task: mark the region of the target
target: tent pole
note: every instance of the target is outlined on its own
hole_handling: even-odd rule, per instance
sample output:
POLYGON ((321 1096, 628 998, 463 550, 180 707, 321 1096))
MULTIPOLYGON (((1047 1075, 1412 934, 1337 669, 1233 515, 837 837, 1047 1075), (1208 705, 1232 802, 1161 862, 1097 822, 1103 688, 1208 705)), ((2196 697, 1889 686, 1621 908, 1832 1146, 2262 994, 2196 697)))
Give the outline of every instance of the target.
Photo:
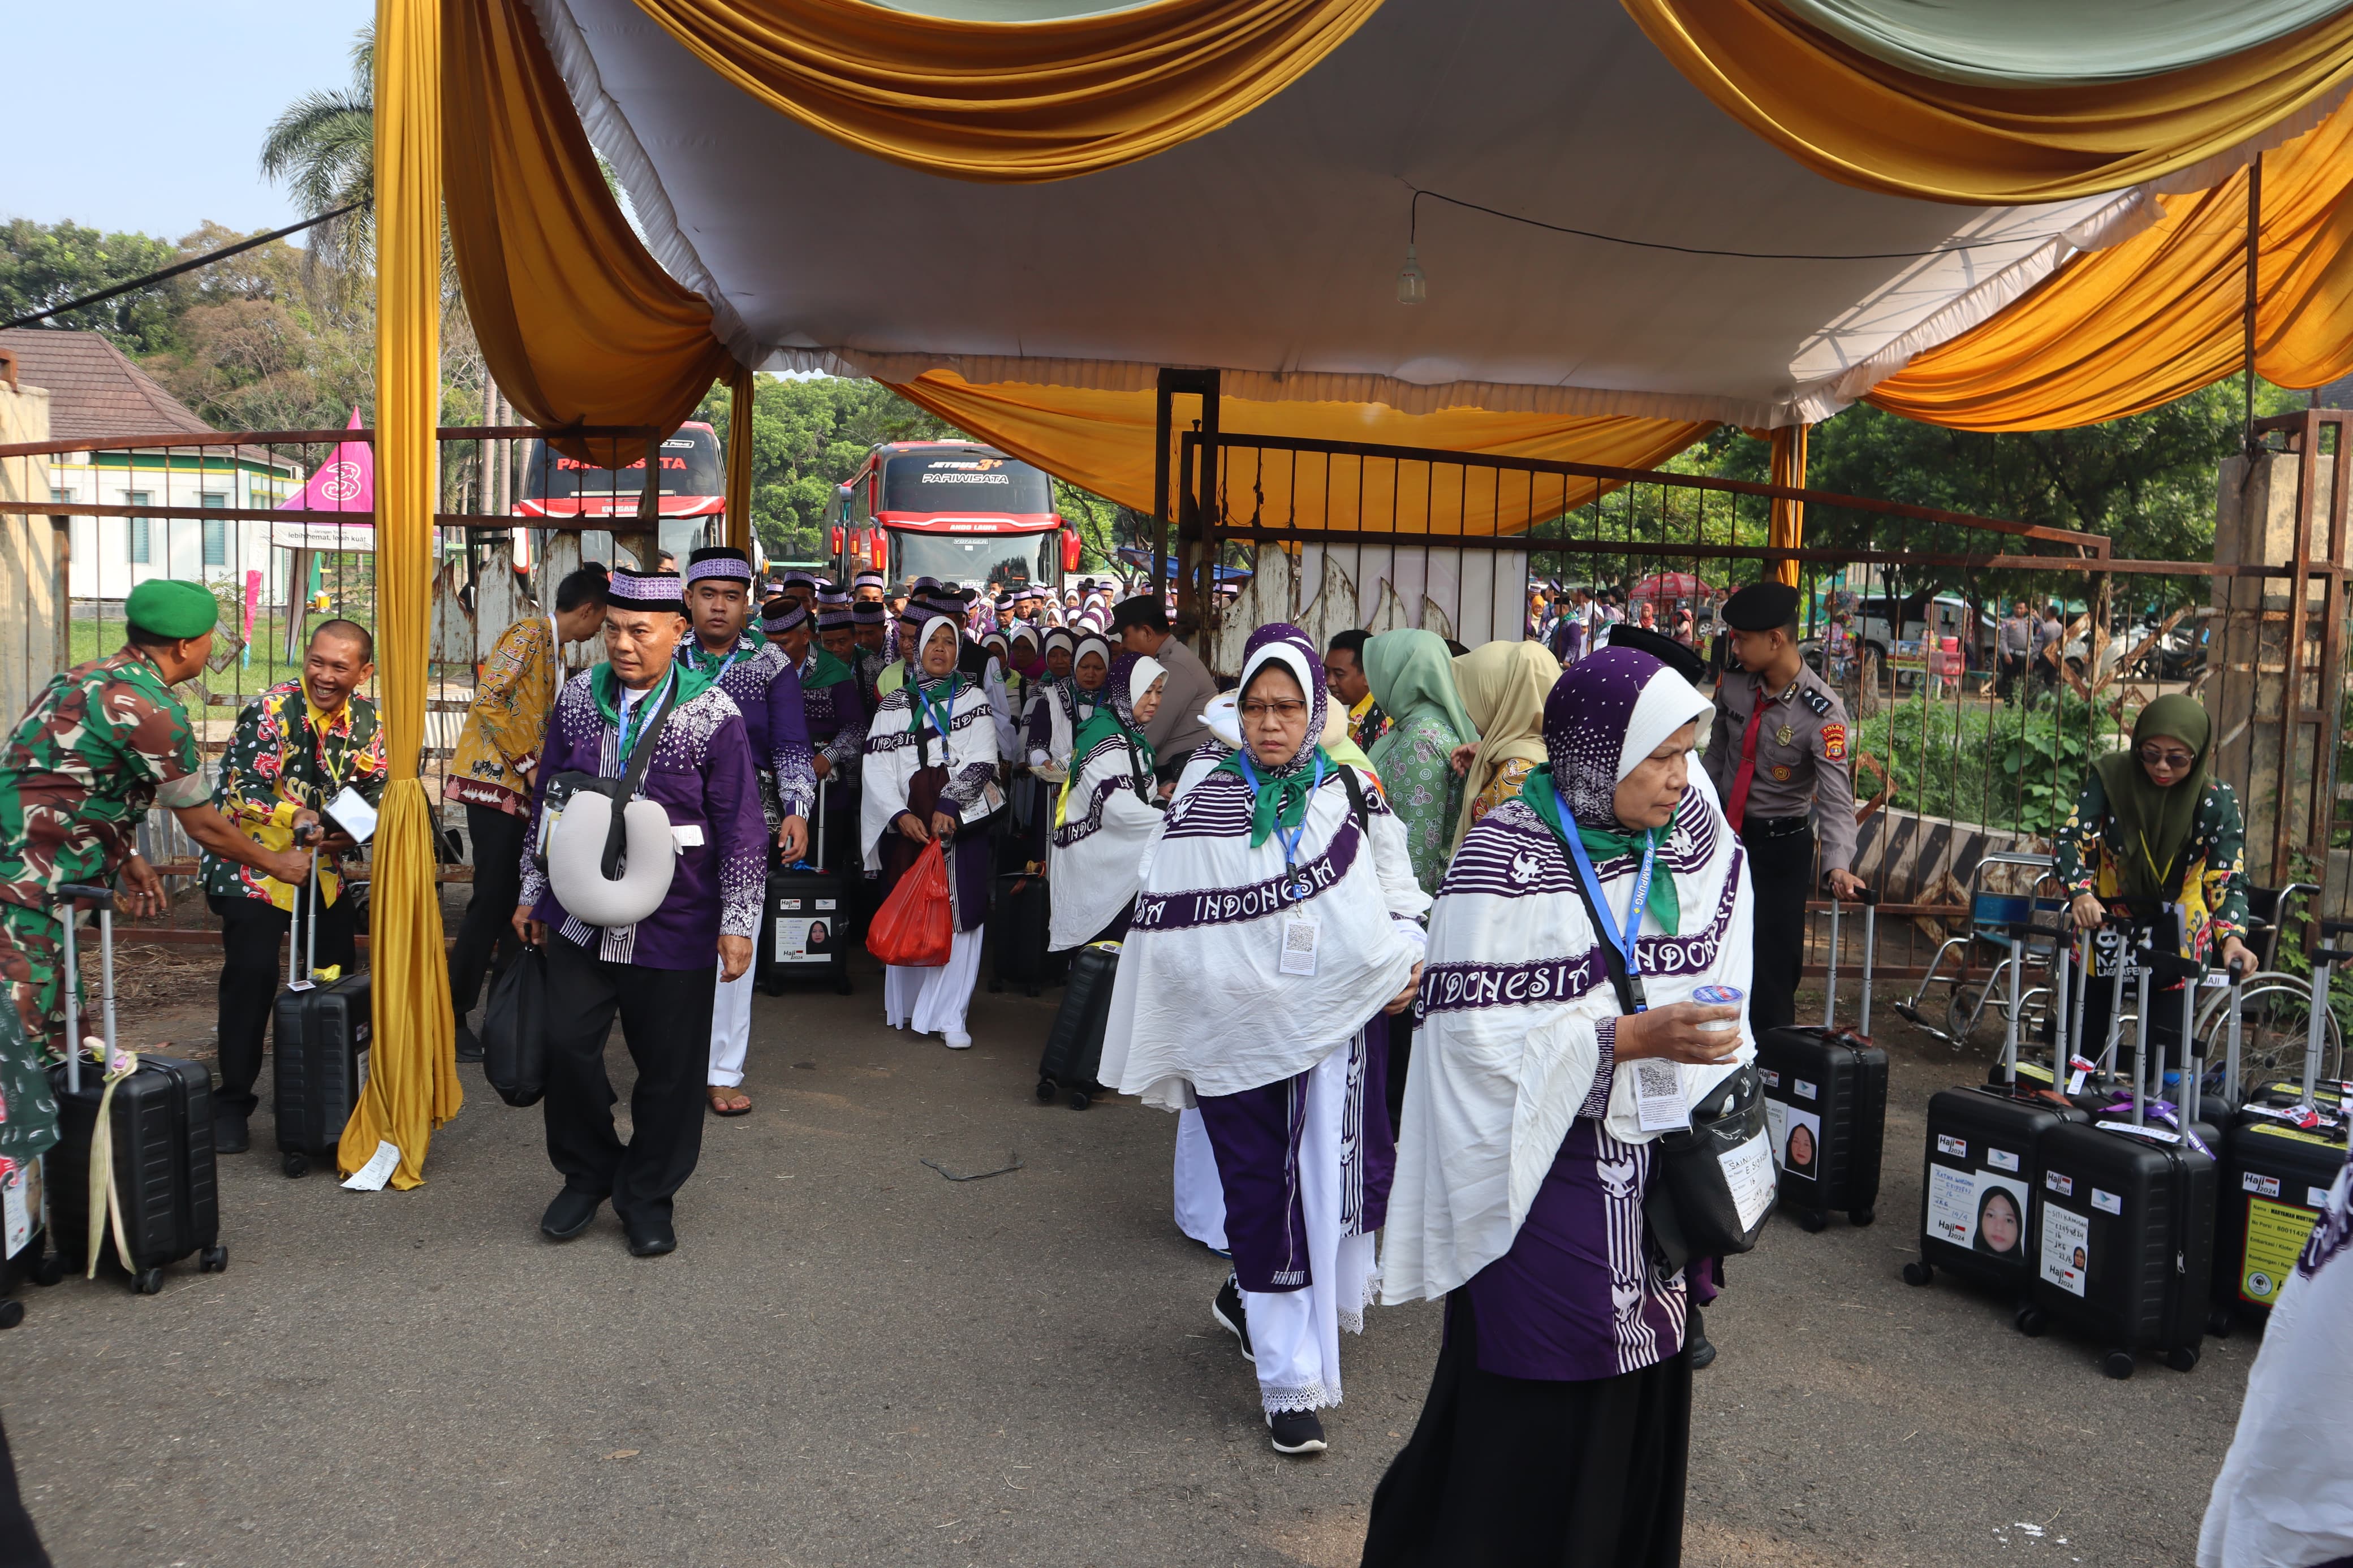
POLYGON ((1165 596, 1166 586, 1166 564, 1169 543, 1170 444, 1172 437, 1173 372, 1164 367, 1158 372, 1155 396, 1155 529, 1151 566, 1152 592, 1156 598, 1165 596))

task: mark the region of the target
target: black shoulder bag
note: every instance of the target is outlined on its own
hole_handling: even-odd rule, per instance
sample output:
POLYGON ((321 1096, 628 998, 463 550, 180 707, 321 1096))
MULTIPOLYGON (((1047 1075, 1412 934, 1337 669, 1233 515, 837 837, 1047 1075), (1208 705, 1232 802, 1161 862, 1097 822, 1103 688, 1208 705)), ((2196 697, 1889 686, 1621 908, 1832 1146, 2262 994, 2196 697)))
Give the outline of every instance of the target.
MULTIPOLYGON (((582 770, 567 770, 549 779, 542 816, 561 812, 575 795, 587 793, 604 795, 612 800, 613 807, 600 864, 603 877, 609 881, 619 878, 626 842, 625 807, 639 792, 670 712, 678 705, 674 692, 656 711, 626 763, 623 776, 613 780, 582 770)), ((534 854, 541 870, 545 871, 545 859, 543 845, 534 854)))
MULTIPOLYGON (((1753 1060, 1736 1069, 1692 1109, 1690 1128, 1661 1134, 1652 1142, 1652 1167, 1643 1203, 1646 1225, 1669 1268, 1680 1269, 1694 1258, 1736 1255, 1753 1250, 1778 1201, 1778 1173, 1769 1145, 1761 1073, 1753 1060)), ((1574 876, 1621 1008, 1629 1014, 1638 1011, 1622 955, 1603 933, 1609 927, 1594 906, 1595 892, 1574 876)))

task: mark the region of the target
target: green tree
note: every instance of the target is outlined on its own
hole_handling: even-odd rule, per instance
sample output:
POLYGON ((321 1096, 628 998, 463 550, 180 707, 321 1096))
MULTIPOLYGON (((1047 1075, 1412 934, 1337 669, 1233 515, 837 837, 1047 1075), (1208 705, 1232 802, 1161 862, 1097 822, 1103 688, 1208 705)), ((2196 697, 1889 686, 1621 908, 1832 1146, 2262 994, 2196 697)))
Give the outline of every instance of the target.
POLYGON ((309 247, 319 262, 353 274, 372 271, 374 236, 373 191, 373 26, 360 29, 352 47, 353 80, 347 90, 318 89, 296 99, 268 129, 259 159, 263 176, 287 184, 301 212, 312 216, 359 202, 357 209, 311 229, 309 247))
MULTIPOLYGON (((0 222, 0 321, 10 321, 135 279, 171 265, 178 258, 172 243, 139 233, 106 233, 69 221, 46 226, 24 217, 0 222)), ((164 285, 154 285, 49 320, 46 326, 100 331, 134 356, 170 345, 177 311, 164 285)))

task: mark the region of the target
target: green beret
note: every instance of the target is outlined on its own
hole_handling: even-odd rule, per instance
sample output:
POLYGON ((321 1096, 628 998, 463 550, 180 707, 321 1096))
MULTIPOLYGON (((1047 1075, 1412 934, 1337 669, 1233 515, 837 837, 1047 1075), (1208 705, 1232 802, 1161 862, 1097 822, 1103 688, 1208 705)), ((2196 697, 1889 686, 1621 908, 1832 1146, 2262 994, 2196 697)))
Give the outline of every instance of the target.
POLYGON ((135 586, 125 601, 125 618, 130 625, 157 637, 182 638, 200 637, 214 630, 220 616, 220 606, 210 590, 199 584, 172 579, 151 579, 135 586))

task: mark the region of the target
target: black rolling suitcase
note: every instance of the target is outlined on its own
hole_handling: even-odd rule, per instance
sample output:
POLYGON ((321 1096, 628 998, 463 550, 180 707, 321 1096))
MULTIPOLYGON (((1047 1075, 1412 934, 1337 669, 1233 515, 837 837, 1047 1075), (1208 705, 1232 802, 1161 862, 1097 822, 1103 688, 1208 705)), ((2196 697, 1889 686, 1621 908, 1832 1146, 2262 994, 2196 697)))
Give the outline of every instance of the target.
MULTIPOLYGON (((2342 1109, 2341 1086, 2317 1081, 2321 1041, 2317 1034, 2308 1037, 2302 1085, 2263 1085, 2232 1121, 2223 1137, 2216 1230, 2213 1304, 2207 1328, 2218 1337, 2227 1332, 2235 1313, 2266 1318, 2296 1260, 2348 1156, 2348 1122, 2342 1109)), ((2326 1005, 2331 968, 2353 955, 2325 947, 2312 954, 2315 1008, 2326 1005)), ((2226 1088, 2239 1079, 2238 991, 2233 984, 2224 1078, 2226 1088)), ((2323 935, 2351 929, 2346 922, 2324 921, 2323 935)))
POLYGON ((1850 1031, 1834 1026, 1837 979, 1838 904, 1831 908, 1831 951, 1827 979, 1824 1023, 1820 1027, 1793 1026, 1769 1031, 1758 1041, 1757 1051, 1777 1162, 1781 1206, 1808 1232, 1824 1229, 1833 1210, 1844 1211, 1857 1226, 1872 1224, 1879 1187, 1888 1079, 1888 1057, 1869 1042, 1872 973, 1874 959, 1876 892, 1866 890, 1861 897, 1865 908, 1865 935, 1859 1026, 1850 1031))
POLYGON ((841 995, 852 990, 849 971, 849 891, 844 877, 830 864, 831 779, 818 781, 818 801, 807 848, 812 858, 773 870, 767 879, 762 934, 755 958, 755 980, 766 995, 780 995, 793 981, 826 981, 841 995))
POLYGON ((1043 987, 1060 980, 1064 959, 1050 950, 1051 924, 1050 890, 1045 875, 1024 870, 1001 874, 994 879, 987 931, 992 963, 988 990, 995 994, 1008 985, 1018 985, 1028 996, 1036 996, 1043 987))
POLYGON ((63 1261, 49 1247, 44 1193, 45 1161, 37 1159, 0 1178, 0 1331, 16 1326, 23 1320, 25 1305, 10 1294, 16 1280, 27 1279, 42 1286, 55 1285, 63 1276, 63 1261))
POLYGON ((1041 1056, 1037 1093, 1041 1101, 1050 1102, 1060 1093, 1067 1092, 1071 1109, 1085 1110, 1095 1094, 1105 1091, 1097 1079, 1120 951, 1118 942, 1100 942, 1081 947, 1071 957, 1066 988, 1041 1056))
MULTIPOLYGON (((116 1221, 110 1218, 100 1250, 127 1260, 133 1288, 144 1295, 161 1291, 164 1268, 194 1254, 206 1273, 226 1268, 228 1251, 220 1244, 209 1069, 199 1064, 145 1053, 109 1091, 102 1065, 84 1063, 79 1045, 50 1074, 60 1113, 61 1139, 46 1158, 52 1234, 65 1260, 94 1273, 98 1259, 84 1257, 90 1230, 90 1173, 101 1102, 106 1105, 116 1221)), ((100 900, 102 959, 101 1005, 106 1060, 115 1058, 111 889, 69 885, 58 890, 59 898, 100 900)), ((79 1041, 74 987, 63 987, 68 1038, 79 1041)), ((63 946, 66 973, 78 973, 72 921, 68 918, 63 946)))
MULTIPOLYGON (((2019 1321, 2032 1308, 2030 1299, 2037 1270, 2028 1247, 2037 1181, 2036 1152, 2043 1137, 2056 1126, 2086 1122, 2087 1112, 2052 1091, 2020 1080, 2017 1071, 2019 1008, 2012 1005, 1998 1082, 1951 1089, 1934 1095, 1927 1106, 1920 1258, 1903 1266, 1907 1283, 1925 1287, 1940 1266, 2001 1290, 2013 1300, 2019 1321)), ((2013 959, 2023 955, 2023 928, 2011 933, 2013 959)))
MULTIPOLYGON (((2035 1148, 2042 1201, 2031 1234, 2037 1266, 2031 1302, 2017 1318, 2021 1331, 2039 1334, 2052 1315, 2105 1341, 2102 1368, 2111 1378, 2131 1377, 2140 1351, 2158 1352, 2179 1372, 2196 1366, 2209 1311, 2218 1166, 2207 1130, 2184 1108, 2171 1127, 2149 1119, 2148 1080, 2154 1072, 2161 1083, 2164 1064, 2147 1060, 2153 971, 2183 963, 2146 949, 2135 972, 2140 997, 2130 1110, 2050 1128, 2035 1148)), ((2185 1057, 2183 1079, 2195 1085, 2185 1057)))
POLYGON ((272 1035, 273 1108, 282 1173, 291 1179, 305 1176, 313 1160, 332 1161, 364 1085, 368 1067, 372 1018, 371 978, 365 971, 321 984, 316 969, 316 925, 319 916, 317 863, 314 854, 307 900, 308 919, 289 924, 288 985, 274 1005, 272 1035), (297 941, 308 940, 300 968, 296 962, 297 941))

